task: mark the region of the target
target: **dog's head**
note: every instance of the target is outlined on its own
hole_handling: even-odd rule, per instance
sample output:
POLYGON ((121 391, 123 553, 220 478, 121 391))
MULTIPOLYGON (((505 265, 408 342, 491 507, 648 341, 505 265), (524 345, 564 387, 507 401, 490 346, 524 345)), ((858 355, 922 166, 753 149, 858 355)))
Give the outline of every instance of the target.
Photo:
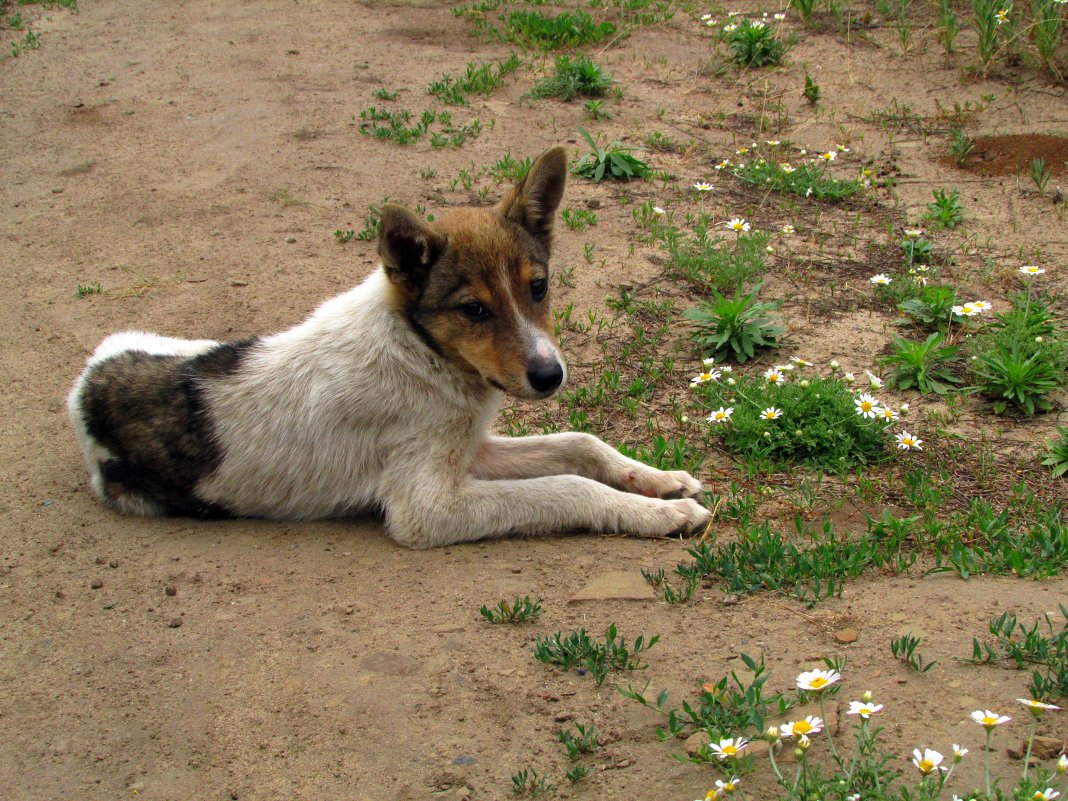
POLYGON ((497 206, 484 209, 469 208, 452 212, 431 224, 401 206, 385 205, 381 212, 382 228, 378 246, 385 270, 394 288, 396 306, 423 340, 435 351, 499 389, 521 398, 538 399, 552 396, 566 381, 566 368, 551 331, 549 260, 553 223, 566 181, 566 154, 562 147, 553 147, 534 162, 525 179, 515 186, 497 206))

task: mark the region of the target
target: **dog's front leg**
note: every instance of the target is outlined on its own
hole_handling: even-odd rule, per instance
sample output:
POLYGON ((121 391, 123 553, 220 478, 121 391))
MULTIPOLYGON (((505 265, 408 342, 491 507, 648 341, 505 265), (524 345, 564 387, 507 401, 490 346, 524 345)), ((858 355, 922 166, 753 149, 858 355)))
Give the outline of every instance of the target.
POLYGON ((425 548, 512 534, 536 534, 578 529, 656 537, 690 533, 705 527, 711 514, 692 499, 665 500, 643 497, 618 491, 592 479, 574 475, 562 475, 513 480, 482 480, 467 476, 455 476, 443 481, 446 472, 436 471, 407 476, 389 491, 385 500, 387 528, 394 539, 408 547, 425 548))
POLYGON ((596 437, 580 433, 562 433, 558 434, 512 438, 489 435, 478 448, 471 466, 472 475, 484 479, 511 479, 570 474, 586 477, 624 491, 659 498, 696 497, 702 490, 702 485, 685 471, 662 471, 626 457, 596 437))

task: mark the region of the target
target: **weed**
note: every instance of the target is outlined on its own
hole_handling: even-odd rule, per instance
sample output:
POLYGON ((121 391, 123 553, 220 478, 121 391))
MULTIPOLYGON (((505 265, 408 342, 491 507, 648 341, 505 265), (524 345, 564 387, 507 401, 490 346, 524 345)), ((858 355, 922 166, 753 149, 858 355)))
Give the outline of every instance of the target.
POLYGON ((1000 27, 1003 22, 1003 13, 1004 4, 1003 0, 970 0, 974 14, 974 24, 978 37, 977 48, 980 64, 980 74, 985 76, 989 68, 990 63, 996 53, 1000 31, 1000 27))
POLYGON ((930 265, 933 259, 934 248, 931 242, 914 230, 911 234, 907 233, 905 237, 898 243, 903 255, 904 266, 908 269, 923 265, 930 265))
POLYGON ((890 648, 893 656, 903 662, 912 670, 916 672, 927 672, 936 665, 937 661, 927 661, 915 651, 921 643, 920 639, 909 634, 905 634, 891 641, 890 648))
POLYGON ((584 765, 575 765, 565 769, 565 776, 569 782, 573 784, 577 783, 586 777, 592 770, 592 769, 584 765))
POLYGON ((946 329, 952 320, 952 309, 957 300, 957 293, 954 287, 947 285, 926 285, 921 288, 919 295, 905 300, 897 305, 898 309, 908 315, 911 320, 924 328, 942 330, 946 329))
POLYGON ((566 749, 569 759, 576 760, 583 755, 594 753, 598 747, 596 731, 593 725, 576 724, 574 733, 570 730, 561 730, 558 734, 559 739, 566 749))
POLYGON ((653 437, 649 446, 639 446, 632 448, 622 443, 618 449, 624 455, 662 470, 684 470, 691 473, 696 471, 704 461, 705 455, 702 449, 688 442, 685 437, 668 438, 658 434, 653 437))
POLYGON ((612 83, 612 78, 597 64, 585 56, 560 56, 555 59, 554 74, 537 83, 530 91, 530 96, 535 98, 556 97, 568 102, 576 97, 603 97, 612 83))
POLYGON ((489 622, 495 624, 518 624, 536 622, 541 613, 541 601, 532 601, 528 595, 521 598, 517 597, 510 603, 504 600, 499 601, 494 609, 483 605, 478 612, 489 622))
POLYGON ((20 11, 17 11, 6 17, 5 22, 8 27, 13 30, 23 30, 24 26, 24 22, 20 11))
POLYGON ((794 8, 798 13, 802 21, 805 25, 809 24, 815 5, 815 0, 789 0, 788 6, 794 8))
POLYGON ((21 41, 12 41, 10 44, 11 53, 13 57, 17 57, 22 53, 29 50, 37 50, 41 45, 42 37, 32 30, 28 30, 21 41))
POLYGON ((549 50, 580 47, 599 43, 616 35, 617 31, 616 25, 608 21, 596 22, 589 13, 580 9, 573 12, 565 11, 554 17, 549 17, 538 11, 512 11, 505 21, 504 37, 509 41, 532 49, 549 50))
POLYGON ((1056 61, 1056 54, 1067 19, 1064 9, 1064 3, 1059 0, 1030 0, 1030 8, 1032 15, 1031 37, 1034 42, 1042 63, 1054 77, 1060 79, 1063 75, 1056 61))
POLYGON ((489 168, 489 173, 498 184, 504 182, 517 183, 525 179, 533 162, 532 157, 526 157, 522 159, 515 159, 509 151, 489 168))
POLYGON ((456 78, 446 73, 438 80, 428 86, 427 92, 439 98, 442 102, 452 105, 467 105, 467 95, 474 94, 490 95, 504 84, 504 78, 518 69, 521 64, 517 54, 512 53, 509 58, 496 64, 471 62, 467 64, 464 75, 456 78))
POLYGON ((1049 364, 1036 353, 1026 356, 1017 348, 1005 351, 985 353, 976 357, 977 361, 972 366, 972 373, 980 391, 993 399, 994 410, 998 413, 1004 413, 1010 403, 1028 414, 1033 414, 1037 411, 1047 411, 1052 408, 1052 403, 1046 396, 1056 390, 1063 382, 1063 377, 1059 380, 1049 364))
POLYGON ((432 168, 425 167, 421 169, 419 174, 421 179, 426 180, 433 179, 436 175, 436 171, 432 168))
POLYGON ((813 106, 818 105, 821 98, 821 89, 815 82, 807 72, 804 78, 804 87, 802 93, 808 103, 813 106))
POLYGON ((909 11, 912 0, 897 0, 897 8, 894 17, 895 25, 903 53, 908 51, 909 45, 911 38, 911 25, 909 19, 909 11))
POLYGON ((467 124, 454 125, 450 111, 435 112, 430 110, 423 111, 417 121, 413 120, 412 114, 408 109, 390 110, 371 106, 361 110, 359 117, 362 121, 358 128, 361 133, 383 141, 390 141, 399 145, 413 144, 429 134, 432 146, 437 147, 451 146, 460 147, 469 139, 474 139, 481 133, 483 126, 480 120, 476 119, 467 124), (433 125, 439 126, 440 130, 430 131, 433 125))
POLYGON ((78 284, 76 288, 76 295, 79 299, 90 295, 103 293, 103 289, 100 283, 95 281, 85 284, 78 284))
POLYGON ((924 218, 933 222, 946 229, 956 228, 963 220, 963 207, 960 201, 960 191, 955 189, 950 192, 943 189, 933 191, 934 201, 927 206, 927 211, 924 218))
POLYGON ((953 384, 959 384, 962 380, 947 370, 947 365, 955 361, 961 345, 942 345, 945 335, 942 331, 930 334, 923 342, 908 341, 893 335, 891 342, 894 351, 881 360, 881 365, 894 368, 887 380, 903 391, 914 387, 922 393, 931 393, 942 395, 951 390, 953 384))
POLYGON ((649 165, 631 154, 631 149, 625 148, 617 141, 606 147, 600 147, 585 128, 578 128, 579 132, 593 150, 582 156, 572 169, 572 173, 599 182, 605 178, 626 181, 636 178, 646 178, 650 171, 649 165))
POLYGON ((759 159, 734 166, 733 173, 744 182, 764 188, 832 202, 838 202, 853 196, 864 186, 859 180, 850 179, 846 180, 826 177, 827 163, 820 164, 805 162, 795 165, 759 159))
POLYGON ((766 248, 771 235, 765 232, 753 231, 730 236, 711 232, 712 219, 703 214, 692 220, 692 231, 686 232, 672 225, 661 223, 658 216, 649 232, 659 239, 667 254, 666 272, 673 277, 684 279, 700 292, 738 291, 746 284, 761 277, 766 269, 767 253, 766 248))
POLYGON ((377 239, 381 231, 381 221, 380 216, 381 206, 388 201, 388 195, 377 205, 373 204, 369 206, 368 212, 364 219, 364 224, 362 229, 354 235, 358 241, 371 241, 377 239))
POLYGON ((584 672, 588 671, 594 678, 598 686, 602 685, 609 672, 642 670, 648 667, 639 658, 639 654, 653 647, 659 640, 659 634, 646 640, 643 635, 638 636, 629 647, 613 622, 606 631, 603 642, 592 640, 583 629, 564 637, 558 632, 550 637, 536 639, 534 649, 535 658, 547 664, 557 665, 566 670, 577 667, 584 672))
POLYGON ((598 220, 597 216, 593 211, 582 209, 577 209, 565 208, 561 213, 561 217, 566 225, 571 229, 578 232, 582 232, 589 226, 597 225, 598 220))
POLYGON ((1046 442, 1046 451, 1041 463, 1050 468, 1052 477, 1057 478, 1068 472, 1068 426, 1057 426, 1058 436, 1046 442))
POLYGON ((676 591, 667 579, 665 572, 661 567, 656 572, 642 568, 641 573, 643 577, 655 590, 659 591, 666 602, 672 605, 686 604, 692 597, 700 580, 699 576, 692 574, 684 576, 684 582, 681 590, 676 591))
POLYGON ((971 137, 966 134, 962 128, 958 127, 954 127, 951 132, 951 141, 948 149, 958 165, 963 165, 967 158, 974 148, 974 142, 971 137))
POLYGON ((689 146, 676 141, 665 135, 661 131, 657 130, 649 134, 645 140, 645 144, 652 149, 662 152, 666 152, 681 153, 686 151, 689 146))
POLYGON ((667 709, 668 691, 663 689, 652 702, 645 697, 648 685, 638 692, 630 685, 618 691, 623 696, 664 714, 666 718, 666 727, 657 727, 657 737, 661 740, 682 735, 687 731, 702 730, 707 732, 713 742, 746 733, 762 734, 769 718, 784 714, 794 704, 781 693, 767 693, 765 686, 770 677, 763 656, 758 661, 743 652, 739 657, 753 676, 747 682, 734 671, 716 681, 702 684, 700 695, 695 702, 683 701, 679 709, 667 709))
POLYGON ((779 347, 778 338, 784 330, 772 321, 768 313, 781 307, 782 301, 757 302, 757 296, 762 286, 758 284, 746 294, 739 289, 735 296, 728 298, 714 289, 712 301, 702 302, 699 307, 685 311, 682 317, 694 323, 693 339, 701 348, 704 355, 711 356, 719 361, 732 360, 743 363, 755 357, 758 350, 779 347))
POLYGON ((765 22, 756 22, 744 19, 723 36, 732 54, 732 58, 736 65, 745 68, 758 68, 766 66, 779 66, 787 49, 785 44, 777 38, 774 31, 765 22))
POLYGON ((511 776, 513 795, 535 798, 553 792, 554 786, 546 782, 545 778, 541 776, 533 769, 524 769, 511 776))
POLYGON ((1018 670, 1030 665, 1036 667, 1032 674, 1029 689, 1033 699, 1051 701, 1068 696, 1068 609, 1062 604, 1058 607, 1065 622, 1057 629, 1049 613, 1031 627, 1021 624, 1013 613, 1006 613, 990 621, 989 630, 995 641, 982 643, 977 639, 973 640, 973 661, 980 663, 995 663, 1002 660, 1010 660, 1018 670))
POLYGON ((343 244, 349 242, 355 235, 355 230, 351 229, 346 230, 338 229, 333 233, 336 241, 343 244))
POLYGON ((605 106, 603 100, 590 99, 585 102, 583 107, 588 116, 595 121, 607 120, 612 118, 612 114, 605 106))
POLYGON ((939 37, 947 56, 951 55, 955 50, 955 40, 961 29, 961 25, 950 0, 939 0, 939 16, 938 23, 940 28, 939 37))
POLYGON ((1052 176, 1052 172, 1043 158, 1036 158, 1029 162, 1029 175, 1036 186, 1040 194, 1044 194, 1052 176))
POLYGON ((763 376, 730 374, 721 380, 695 381, 694 394, 699 403, 707 410, 728 410, 720 420, 712 413, 710 435, 720 440, 729 451, 743 456, 752 470, 801 464, 842 474, 857 465, 881 461, 890 457, 882 406, 875 398, 856 396, 848 384, 837 378, 800 378, 787 381, 788 365, 769 369, 763 376), (867 402, 871 408, 863 414, 858 404, 867 402))
POLYGON ((383 87, 375 90, 373 95, 376 99, 386 101, 394 100, 398 98, 401 90, 391 91, 383 87))

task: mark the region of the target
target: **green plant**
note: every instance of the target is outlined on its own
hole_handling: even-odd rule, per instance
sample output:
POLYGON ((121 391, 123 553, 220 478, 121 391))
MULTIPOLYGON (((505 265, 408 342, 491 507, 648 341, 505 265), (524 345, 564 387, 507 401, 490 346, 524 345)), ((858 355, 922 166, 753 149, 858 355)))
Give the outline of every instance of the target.
POLYGON ((911 26, 908 15, 912 0, 897 0, 897 7, 894 16, 895 25, 903 52, 907 52, 911 37, 911 26))
POLYGON ((940 331, 931 334, 922 342, 909 341, 893 335, 891 342, 894 352, 882 359, 881 364, 894 369, 887 379, 901 390, 916 388, 922 393, 932 393, 943 395, 951 389, 953 384, 959 384, 962 380, 947 370, 947 365, 955 360, 961 345, 942 345, 946 335, 940 331))
POLYGON ((742 181, 759 187, 832 202, 838 202, 853 196, 862 189, 863 184, 857 179, 838 179, 826 177, 828 161, 824 160, 820 163, 804 162, 796 165, 763 159, 755 159, 734 166, 731 171, 742 181))
POLYGON ((420 178, 424 180, 428 180, 432 179, 436 176, 436 172, 433 168, 425 167, 420 169, 420 178))
POLYGON ((1036 353, 1026 357, 1018 348, 1007 351, 985 353, 977 356, 971 367, 972 374, 979 391, 993 399, 994 411, 1004 414, 1010 403, 1028 414, 1033 414, 1037 411, 1047 411, 1052 408, 1052 402, 1046 397, 1063 383, 1063 375, 1059 381, 1051 365, 1036 353))
POLYGON ((394 100, 398 98, 401 90, 391 91, 383 87, 375 90, 373 94, 374 97, 379 100, 394 100))
POLYGON ((963 220, 963 207, 960 201, 960 192, 956 189, 951 191, 937 189, 933 191, 934 201, 927 206, 927 211, 924 217, 946 229, 956 228, 963 220))
POLYGON ((566 225, 573 230, 579 232, 583 231, 589 226, 597 225, 598 220, 597 216, 593 211, 582 209, 577 209, 565 208, 561 213, 561 217, 566 225))
POLYGON ((665 572, 662 567, 656 571, 648 570, 642 567, 641 572, 643 577, 656 590, 660 591, 665 601, 672 605, 685 604, 691 599, 699 583, 699 577, 690 574, 683 577, 684 582, 681 590, 676 591, 667 579, 665 572))
POLYGON ((511 776, 513 795, 535 798, 553 792, 554 786, 546 782, 545 778, 541 776, 533 769, 524 769, 511 776))
POLYGON ((892 640, 890 646, 893 657, 899 659, 915 672, 927 672, 936 665, 937 661, 927 661, 915 651, 921 643, 921 639, 910 634, 905 634, 892 640))
POLYGON ((651 237, 658 239, 667 255, 666 271, 670 276, 683 279, 700 292, 733 291, 762 276, 766 268, 767 247, 771 235, 766 232, 754 231, 728 235, 712 232, 712 218, 704 214, 692 218, 692 230, 687 232, 667 223, 650 208, 651 217, 646 215, 644 205, 639 216, 652 222, 649 228, 651 237))
POLYGON ((28 30, 21 41, 13 41, 10 43, 11 53, 13 57, 18 57, 23 51, 39 49, 42 41, 42 37, 32 30, 28 30))
POLYGON ((591 639, 583 628, 564 637, 559 631, 550 637, 537 637, 534 647, 534 658, 547 664, 557 665, 565 669, 578 668, 582 673, 589 672, 594 678, 598 686, 603 684, 609 672, 641 670, 647 667, 639 658, 639 654, 653 647, 659 640, 659 635, 655 635, 647 640, 640 634, 629 647, 613 622, 606 631, 603 642, 591 639))
POLYGON ((583 107, 586 113, 595 121, 607 120, 612 118, 612 113, 606 108, 603 100, 590 99, 585 102, 583 107))
POLYGON ((930 265, 934 255, 934 248, 931 242, 925 238, 916 231, 912 231, 911 234, 907 233, 905 237, 900 241, 899 246, 903 254, 904 264, 907 269, 922 265, 930 265))
POLYGON ((536 622, 541 613, 541 601, 532 601, 528 595, 521 598, 517 597, 510 603, 504 600, 499 601, 494 609, 483 605, 478 612, 489 622, 495 624, 518 624, 536 622))
POLYGON ((518 69, 520 65, 518 54, 512 53, 509 58, 496 64, 471 62, 467 64, 464 75, 456 78, 446 73, 438 80, 429 85, 427 92, 438 97, 443 102, 453 105, 467 105, 467 95, 474 94, 490 95, 504 84, 504 78, 518 69))
POLYGON ((819 85, 812 79, 810 75, 805 73, 803 95, 808 103, 813 106, 817 106, 821 98, 821 91, 819 85))
POLYGON ((977 48, 980 64, 980 73, 985 76, 989 68, 990 63, 996 53, 1000 31, 999 28, 1003 21, 1004 7, 1003 0, 971 0, 974 17, 974 26, 978 35, 977 48))
POLYGON ((940 29, 939 38, 947 55, 951 55, 955 50, 955 40, 961 29, 961 25, 950 0, 939 0, 939 18, 938 22, 940 29))
POLYGON ((655 130, 646 137, 645 142, 648 147, 658 151, 680 153, 685 152, 689 146, 672 139, 664 134, 660 130, 655 130))
POLYGON ((337 229, 334 233, 335 240, 343 244, 349 242, 355 235, 355 230, 349 229, 347 230, 337 229))
POLYGON ((1063 78, 1063 74, 1056 60, 1056 54, 1067 20, 1064 3, 1059 0, 1030 0, 1030 8, 1032 16, 1031 36, 1044 66, 1057 79, 1063 78))
POLYGON ((1002 660, 1010 660, 1017 669, 1033 666, 1037 668, 1032 672, 1029 690, 1033 699, 1051 701, 1068 696, 1068 609, 1061 603, 1058 608, 1064 621, 1058 629, 1048 613, 1031 627, 1021 624, 1013 613, 1006 613, 990 621, 989 632, 995 638, 993 643, 982 643, 977 639, 973 640, 973 661, 980 663, 995 663, 1002 660))
POLYGON ((574 733, 570 730, 562 730, 558 732, 558 738, 564 746, 570 759, 574 761, 586 754, 593 754, 598 747, 596 731, 593 725, 576 724, 574 733))
POLYGON ((765 23, 744 19, 723 36, 732 54, 732 58, 737 66, 748 68, 753 67, 776 66, 780 64, 786 51, 786 45, 776 37, 774 30, 765 23))
POLYGON ((1052 176, 1052 172, 1043 158, 1036 158, 1029 162, 1029 175, 1036 186, 1040 194, 1044 194, 1052 176))
POLYGON ((631 154, 631 149, 625 148, 617 141, 606 147, 600 147, 585 128, 578 128, 579 132, 593 151, 583 155, 572 169, 572 173, 599 182, 606 178, 625 181, 647 177, 650 171, 649 165, 631 154))
POLYGON ((1041 463, 1050 468, 1052 477, 1059 477, 1068 472, 1068 426, 1057 426, 1058 436, 1046 442, 1046 451, 1041 463))
POLYGON ((573 12, 565 11, 554 17, 549 17, 538 11, 512 11, 505 21, 504 37, 511 42, 535 49, 548 50, 579 47, 595 44, 616 35, 617 26, 609 21, 596 22, 589 13, 581 9, 573 12))
POLYGON ((898 309, 908 315, 912 321, 925 328, 943 330, 950 324, 953 306, 957 303, 957 293, 954 287, 947 285, 926 285, 921 288, 919 295, 905 300, 897 305, 898 309))
POLYGON ((815 5, 815 0, 789 0, 788 5, 796 10, 805 25, 809 24, 815 5))
POLYGON ((577 783, 586 777, 591 771, 590 767, 583 765, 575 765, 565 769, 565 776, 572 784, 577 783))
POLYGON ((966 134, 962 128, 958 127, 954 127, 951 132, 951 141, 948 148, 950 155, 952 155, 958 165, 963 165, 967 158, 974 148, 974 142, 971 137, 966 134))
POLYGON ((576 97, 603 97, 612 83, 612 78, 601 67, 585 56, 560 56, 555 59, 553 75, 547 77, 535 85, 530 91, 530 95, 535 98, 556 97, 568 102, 576 97))
POLYGON ((88 295, 103 293, 103 289, 100 283, 95 281, 87 284, 78 284, 76 288, 76 295, 78 298, 82 298, 88 295))
POLYGON ((489 173, 498 184, 504 182, 517 183, 525 179, 534 160, 529 156, 522 159, 516 159, 508 152, 489 168, 489 173))
POLYGON ((779 347, 778 338, 784 330, 774 323, 768 313, 781 307, 782 301, 758 302, 756 298, 763 285, 758 284, 746 294, 739 290, 734 296, 729 298, 713 289, 713 301, 702 302, 699 307, 685 311, 682 317, 693 322, 694 328, 692 336, 704 354, 720 361, 731 359, 743 363, 755 357, 758 349, 779 347))

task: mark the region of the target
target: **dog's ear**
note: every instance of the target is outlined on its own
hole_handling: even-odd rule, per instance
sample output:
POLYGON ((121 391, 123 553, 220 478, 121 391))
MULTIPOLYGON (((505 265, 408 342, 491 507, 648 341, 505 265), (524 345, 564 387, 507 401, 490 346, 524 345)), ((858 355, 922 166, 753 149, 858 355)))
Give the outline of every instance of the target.
POLYGON ((501 201, 500 212, 507 219, 517 224, 545 245, 546 249, 550 246, 555 213, 562 199, 567 173, 567 158, 565 149, 561 146, 556 146, 543 153, 530 168, 526 177, 501 201))
POLYGON ((378 250, 388 277, 393 282, 415 290, 422 285, 431 268, 445 250, 448 241, 446 236, 436 231, 415 213, 399 205, 385 204, 380 211, 381 231, 378 241, 378 250))

